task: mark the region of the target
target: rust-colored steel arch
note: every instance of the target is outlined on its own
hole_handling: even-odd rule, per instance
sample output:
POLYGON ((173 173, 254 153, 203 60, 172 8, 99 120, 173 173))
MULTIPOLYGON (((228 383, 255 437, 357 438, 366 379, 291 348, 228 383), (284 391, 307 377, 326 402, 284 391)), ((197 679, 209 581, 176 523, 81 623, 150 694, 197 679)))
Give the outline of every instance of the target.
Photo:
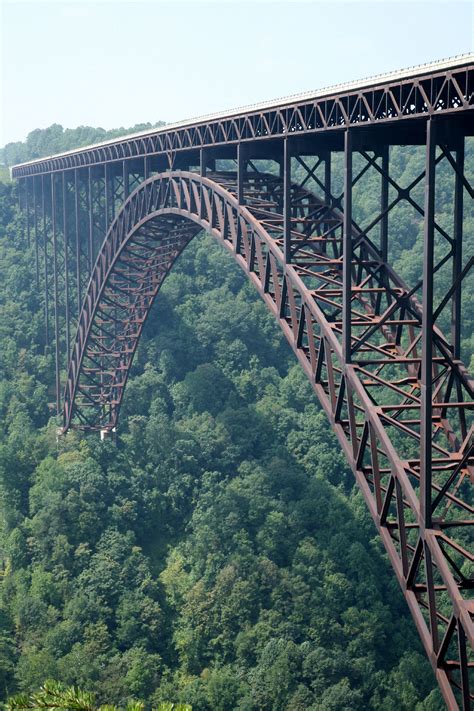
MULTIPOLYGON (((206 230, 230 250, 264 296, 266 292, 260 289, 259 273, 254 254, 250 258, 251 268, 240 249, 247 249, 247 234, 259 234, 263 244, 273 254, 274 270, 284 259, 280 242, 271 238, 264 228, 265 222, 240 205, 235 195, 236 185, 232 175, 219 174, 219 182, 182 171, 162 173, 142 182, 126 202, 111 226, 93 269, 78 325, 74 346, 71 353, 64 397, 63 426, 65 431, 75 424, 89 430, 111 430, 116 426, 128 373, 147 315, 165 277, 184 248, 199 231, 206 230)), ((258 211, 276 207, 282 200, 281 182, 266 174, 255 182, 250 179, 248 187, 252 195, 252 208, 258 211), (265 200, 261 190, 262 178, 265 183, 265 200), (272 193, 273 202, 267 200, 272 193)), ((296 185, 291 189, 314 211, 321 208, 321 203, 314 195, 296 185)), ((276 270, 266 279, 278 281, 276 270)))
POLYGON ((234 256, 273 313, 312 384, 345 453, 380 534, 449 708, 469 708, 472 700, 470 684, 474 638, 472 594, 472 556, 466 549, 472 521, 472 447, 471 442, 472 382, 460 361, 453 359, 449 344, 440 332, 433 326, 432 374, 435 385, 429 420, 433 476, 427 497, 423 476, 423 443, 427 441, 423 421, 423 380, 421 350, 422 310, 411 292, 387 264, 367 236, 345 221, 343 214, 293 185, 290 250, 285 253, 284 233, 289 231, 282 210, 282 183, 277 178, 259 174, 248 179, 242 191, 233 175, 219 174, 219 181, 190 172, 175 171, 153 176, 141 184, 126 202, 110 228, 92 273, 70 360, 64 400, 64 428, 114 429, 131 362, 147 315, 164 278, 185 246, 202 228, 217 238, 234 256), (343 259, 349 233, 351 257, 343 259))

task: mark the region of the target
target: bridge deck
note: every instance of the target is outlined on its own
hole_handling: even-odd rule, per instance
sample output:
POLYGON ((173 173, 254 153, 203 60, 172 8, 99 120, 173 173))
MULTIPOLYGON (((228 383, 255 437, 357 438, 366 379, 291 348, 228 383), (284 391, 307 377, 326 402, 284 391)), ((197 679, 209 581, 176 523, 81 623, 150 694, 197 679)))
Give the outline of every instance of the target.
POLYGON ((426 118, 435 113, 440 115, 458 113, 474 108, 474 53, 452 58, 310 92, 174 123, 161 128, 130 135, 17 165, 12 168, 12 177, 17 178, 134 158, 187 151, 204 147, 304 134, 313 134, 331 129, 341 130, 349 125, 383 123, 416 118, 426 118))

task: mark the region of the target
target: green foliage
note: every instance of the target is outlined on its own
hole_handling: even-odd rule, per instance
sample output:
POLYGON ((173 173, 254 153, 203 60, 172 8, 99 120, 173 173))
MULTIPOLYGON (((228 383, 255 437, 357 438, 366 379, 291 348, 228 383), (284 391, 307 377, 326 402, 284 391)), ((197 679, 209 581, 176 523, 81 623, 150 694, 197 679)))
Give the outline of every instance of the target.
MULTIPOLYGON (((46 681, 38 692, 27 694, 19 694, 8 699, 5 705, 6 711, 22 711, 46 709, 57 709, 63 711, 119 711, 119 706, 108 704, 97 705, 94 695, 83 691, 74 686, 68 687, 54 681, 46 681)), ((156 711, 191 711, 191 706, 184 704, 178 704, 163 702, 157 706, 156 711)), ((141 702, 131 700, 125 707, 125 711, 143 711, 145 705, 141 702)))

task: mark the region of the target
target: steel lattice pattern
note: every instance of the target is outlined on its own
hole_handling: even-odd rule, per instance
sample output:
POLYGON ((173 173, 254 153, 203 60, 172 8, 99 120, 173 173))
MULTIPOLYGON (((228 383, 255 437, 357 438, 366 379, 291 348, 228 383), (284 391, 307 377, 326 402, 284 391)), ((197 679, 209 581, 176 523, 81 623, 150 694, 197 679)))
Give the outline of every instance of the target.
POLYGON ((18 166, 13 169, 13 176, 17 178, 60 170, 65 170, 154 154, 167 154, 209 146, 233 144, 243 141, 251 141, 331 130, 336 130, 353 125, 383 123, 399 119, 421 117, 435 113, 463 111, 474 106, 474 74, 471 55, 448 71, 436 71, 436 65, 415 78, 407 78, 382 81, 376 77, 368 86, 345 91, 341 89, 312 99, 297 100, 253 110, 188 122, 135 137, 112 141, 103 145, 80 150, 18 166))

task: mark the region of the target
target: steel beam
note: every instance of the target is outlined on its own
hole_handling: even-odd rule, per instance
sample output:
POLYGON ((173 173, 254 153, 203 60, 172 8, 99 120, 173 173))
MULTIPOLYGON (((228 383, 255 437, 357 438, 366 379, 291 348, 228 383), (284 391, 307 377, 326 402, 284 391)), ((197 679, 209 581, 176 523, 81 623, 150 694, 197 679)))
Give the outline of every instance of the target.
POLYGON ((207 158, 208 158, 207 154, 206 149, 202 148, 200 150, 200 174, 202 177, 206 177, 207 167, 207 158))
POLYGON ((324 195, 326 204, 330 207, 332 199, 331 184, 332 177, 331 172, 332 154, 330 150, 327 150, 324 156, 324 195))
MULTIPOLYGON (((104 191, 105 225, 105 233, 107 233, 109 228, 110 220, 110 179, 109 175, 110 171, 109 164, 104 164, 104 191)), ((146 165, 146 157, 144 160, 146 165)))
POLYGON ((420 507, 422 519, 426 528, 432 528, 432 457, 433 373, 433 291, 435 203, 435 170, 436 148, 436 123, 434 119, 427 120, 426 132, 425 183, 423 255, 422 320, 421 409, 420 470, 420 507))
POLYGON ((283 142, 283 243, 284 259, 288 265, 291 261, 291 151, 288 138, 285 138, 283 142))
POLYGON ((88 170, 87 191, 88 219, 88 270, 91 274, 94 261, 94 234, 93 211, 93 197, 92 192, 93 188, 92 179, 92 170, 89 166, 88 170))
POLYGON ((74 169, 74 215, 75 237, 76 276, 77 300, 77 309, 78 319, 80 313, 82 301, 81 274, 81 248, 80 241, 81 235, 80 235, 79 190, 79 180, 78 169, 74 169))
POLYGON ((59 318, 59 303, 58 280, 57 242, 56 235, 56 203, 55 174, 51 174, 51 208, 52 230, 53 266, 54 311, 55 336, 55 383, 56 405, 56 414, 60 414, 60 341, 59 318))
POLYGON ((36 287, 39 292, 40 284, 40 279, 39 272, 40 274, 39 259, 39 246, 38 223, 38 199, 36 186, 37 180, 36 175, 33 179, 33 190, 34 212, 34 241, 35 263, 35 275, 36 287))
POLYGON ((462 328, 461 307, 461 303, 462 291, 460 279, 462 268, 463 217, 463 194, 464 188, 463 184, 465 152, 464 145, 464 138, 461 137, 459 146, 456 151, 456 164, 454 196, 454 210, 453 249, 453 258, 452 281, 453 285, 459 282, 458 287, 453 294, 451 320, 452 325, 451 334, 451 343, 453 351, 453 355, 455 359, 461 359, 461 332, 462 328))
POLYGON ((389 145, 384 145, 381 150, 381 166, 382 170, 381 177, 381 199, 380 204, 382 217, 380 223, 380 249, 382 262, 388 263, 388 231, 389 209, 389 183, 388 179, 389 169, 389 145))
POLYGON ((343 260, 342 264, 343 286, 343 301, 342 308, 343 330, 343 357, 346 364, 351 362, 351 312, 352 290, 352 260, 353 256, 352 241, 352 187, 353 181, 352 176, 353 168, 352 166, 353 162, 352 131, 348 129, 345 133, 344 154, 344 207, 343 230, 343 260))
POLYGON ((65 334, 66 364, 69 357, 70 347, 70 296, 69 273, 69 263, 70 259, 69 252, 69 234, 67 192, 67 180, 66 175, 63 171, 62 176, 62 200, 63 234, 64 265, 65 311, 65 334))
POLYGON ((26 213, 27 241, 27 246, 30 247, 30 217, 29 194, 29 185, 30 181, 27 177, 25 180, 25 209, 26 213))
POLYGON ((42 219, 43 225, 42 233, 43 233, 44 279, 44 303, 45 325, 45 348, 48 349, 49 345, 49 288, 48 251, 48 230, 46 208, 45 181, 45 176, 42 174, 41 180, 42 219))
POLYGON ((246 172, 246 168, 248 157, 248 146, 240 142, 237 147, 237 199, 240 205, 245 205, 244 187, 246 172))
POLYGON ((123 199, 124 201, 128 198, 129 194, 129 170, 128 163, 125 159, 122 162, 123 191, 123 199))
POLYGON ((200 175, 204 177, 206 176, 208 170, 215 171, 216 169, 215 162, 215 158, 212 158, 212 154, 210 150, 205 148, 201 148, 199 152, 199 159, 200 175))

